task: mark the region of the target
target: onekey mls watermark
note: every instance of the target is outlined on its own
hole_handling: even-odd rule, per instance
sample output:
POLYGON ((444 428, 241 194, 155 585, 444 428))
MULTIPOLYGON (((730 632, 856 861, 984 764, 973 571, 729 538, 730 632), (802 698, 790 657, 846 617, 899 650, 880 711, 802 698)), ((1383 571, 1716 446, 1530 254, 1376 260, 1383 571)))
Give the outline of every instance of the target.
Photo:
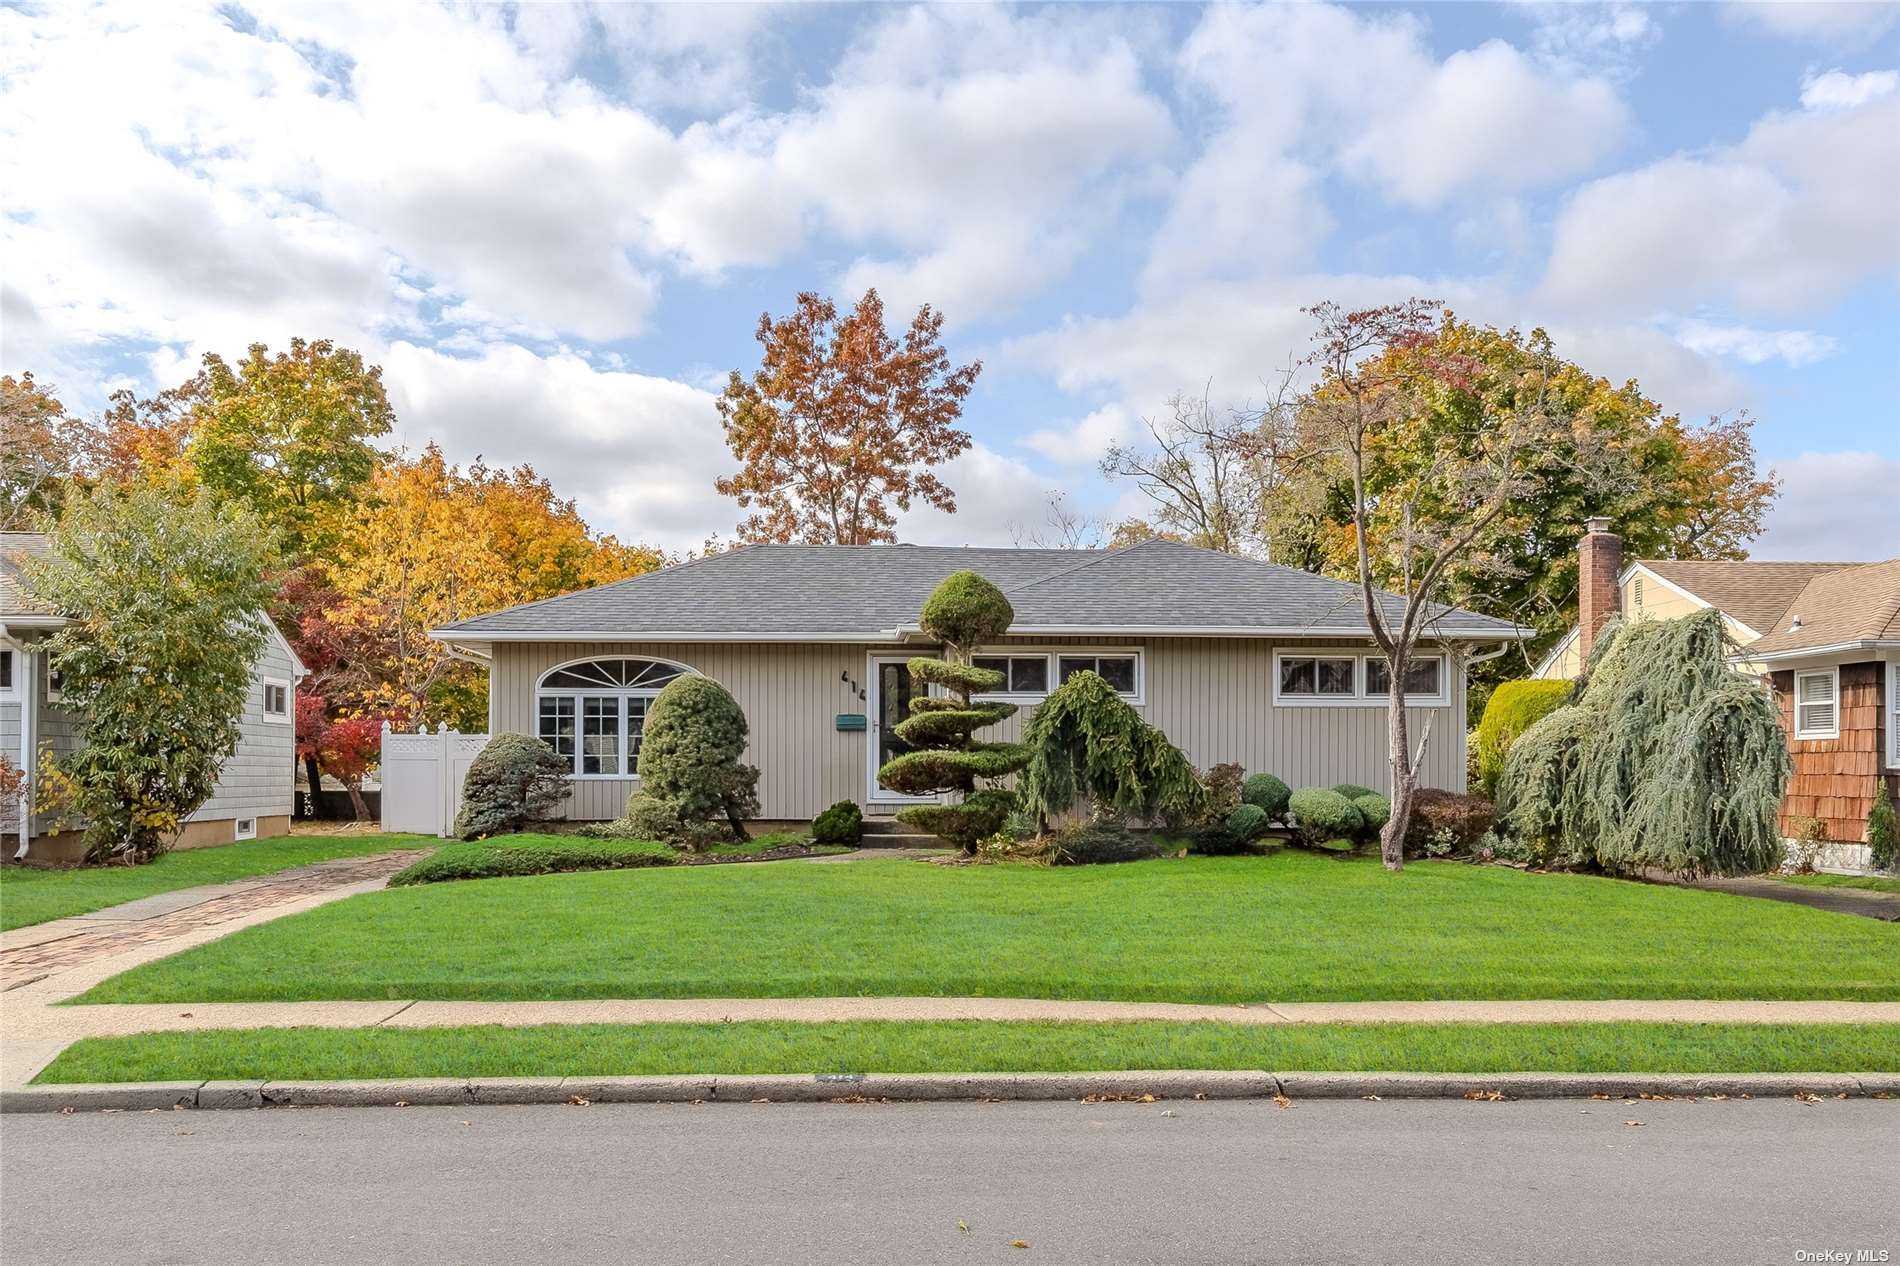
POLYGON ((1882 1248, 1855 1248, 1848 1249, 1797 1250, 1793 1256, 1796 1263, 1814 1263, 1823 1266, 1855 1266, 1859 1264, 1871 1264, 1888 1263, 1893 1260, 1892 1250, 1882 1248))

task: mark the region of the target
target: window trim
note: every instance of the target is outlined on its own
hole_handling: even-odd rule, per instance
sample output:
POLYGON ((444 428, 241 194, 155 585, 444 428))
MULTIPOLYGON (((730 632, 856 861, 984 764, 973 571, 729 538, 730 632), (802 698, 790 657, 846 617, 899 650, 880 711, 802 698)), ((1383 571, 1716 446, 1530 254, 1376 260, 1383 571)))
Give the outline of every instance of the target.
POLYGON ((0 656, 5 656, 8 664, 8 673, 6 681, 0 684, 0 700, 15 701, 21 697, 20 684, 24 669, 23 654, 12 647, 0 647, 0 656))
POLYGON ((294 691, 290 682, 286 679, 265 676, 260 682, 260 713, 264 723, 282 725, 294 724, 295 712, 294 691), (284 708, 282 712, 272 711, 268 705, 271 687, 281 688, 284 693, 284 708))
POLYGON ((247 818, 233 818, 234 841, 253 840, 257 838, 257 820, 255 816, 247 818))
POLYGON ((630 710, 625 704, 631 699, 641 699, 650 705, 664 687, 632 687, 584 686, 547 688, 543 683, 556 674, 579 665, 606 660, 641 660, 679 670, 680 675, 704 675, 692 666, 656 655, 627 652, 623 653, 599 653, 576 657, 547 668, 537 677, 533 694, 533 737, 541 738, 541 702, 550 698, 569 698, 574 700, 574 749, 567 778, 572 781, 603 781, 638 782, 637 762, 630 750, 629 734, 630 710), (618 698, 618 762, 621 772, 588 774, 581 772, 584 756, 583 699, 590 698, 618 698))
POLYGON ((1046 663, 1046 679, 1051 685, 1043 692, 1001 692, 972 694, 972 700, 1026 703, 1039 703, 1061 685, 1059 658, 1131 658, 1134 662, 1135 683, 1133 692, 1116 692, 1130 706, 1142 707, 1146 705, 1146 675, 1145 648, 1136 646, 1013 646, 981 648, 972 653, 972 661, 979 658, 1043 658, 1046 663))
POLYGON ((1841 702, 1840 698, 1839 665, 1822 668, 1794 670, 1792 681, 1792 734, 1796 740, 1831 740, 1840 738, 1841 702), (1802 705, 1801 688, 1803 679, 1829 678, 1831 693, 1828 702, 1832 709, 1832 721, 1827 728, 1802 727, 1802 705))
POLYGON ((1884 665, 1888 697, 1888 737, 1887 768, 1900 770, 1900 659, 1889 659, 1884 665))
MULTIPOLYGON (((1274 648, 1271 658, 1271 694, 1273 706, 1299 708, 1356 707, 1360 708, 1389 706, 1389 696, 1384 692, 1369 692, 1369 660, 1387 659, 1383 651, 1348 648, 1287 646, 1274 648), (1311 695, 1282 693, 1281 660, 1286 659, 1349 659, 1354 661, 1354 692, 1349 695, 1311 695)), ((1443 651, 1414 653, 1413 661, 1439 660, 1439 691, 1431 695, 1406 695, 1405 706, 1421 708, 1448 708, 1452 705, 1451 657, 1443 651)))

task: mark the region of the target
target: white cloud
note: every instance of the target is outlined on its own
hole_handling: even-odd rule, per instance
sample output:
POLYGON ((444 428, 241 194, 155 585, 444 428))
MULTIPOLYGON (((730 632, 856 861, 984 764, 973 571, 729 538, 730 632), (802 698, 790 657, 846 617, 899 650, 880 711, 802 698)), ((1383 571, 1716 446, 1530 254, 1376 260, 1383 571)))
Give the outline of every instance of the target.
POLYGON ((713 491, 714 476, 736 465, 725 448, 711 393, 660 377, 598 369, 568 350, 543 356, 512 344, 495 344, 465 358, 399 341, 382 355, 385 383, 401 424, 396 441, 415 447, 436 438, 452 461, 463 462, 482 455, 492 466, 531 462, 565 496, 573 497, 592 526, 678 552, 700 546, 711 529, 728 530, 740 515, 733 502, 713 491))
POLYGON ((1871 561, 1900 555, 1900 498, 1893 494, 1900 485, 1900 459, 1871 452, 1808 452, 1773 465, 1783 481, 1782 493, 1767 517, 1762 537, 1751 548, 1752 557, 1772 560, 1871 561))
POLYGON ((1875 0, 1742 0, 1725 5, 1724 11, 1729 20, 1785 38, 1817 44, 1841 45, 1878 38, 1900 20, 1900 8, 1875 0))
POLYGON ((1873 275, 1900 276, 1900 253, 1895 250, 1893 208, 1900 202, 1900 96, 1889 96, 1858 107, 1770 114, 1754 124, 1743 143, 1702 156, 1679 155, 1589 183, 1570 196, 1557 220, 1542 296, 1551 303, 1584 307, 1682 306, 1706 300, 1730 301, 1755 311, 1798 312, 1829 301, 1873 275))
POLYGON ((1751 366, 1777 359, 1796 369, 1835 355, 1839 346, 1833 337, 1806 330, 1765 330, 1736 325, 1720 325, 1699 319, 1690 319, 1678 323, 1675 336, 1687 348, 1706 355, 1731 357, 1751 366))
POLYGON ((1801 96, 1802 105, 1810 109, 1853 108, 1893 93, 1900 84, 1900 72, 1890 70, 1851 75, 1837 69, 1811 76, 1804 80, 1801 96))
POLYGON ((899 539, 924 545, 1014 545, 1013 529, 1042 525, 1052 496, 1061 485, 1059 481, 1039 473, 1020 461, 1000 454, 980 443, 938 469, 936 473, 957 493, 957 511, 951 515, 914 501, 911 511, 897 515, 899 539))
POLYGON ((1064 466, 1084 466, 1098 463, 1112 445, 1130 442, 1140 434, 1140 421, 1123 406, 1112 404, 1095 410, 1068 427, 1038 429, 1023 437, 1021 443, 1051 461, 1064 466))
POLYGON ((1573 74, 1604 74, 1620 80, 1634 74, 1636 58, 1659 40, 1662 31, 1645 6, 1623 2, 1596 4, 1560 0, 1554 3, 1523 4, 1535 24, 1533 48, 1540 61, 1573 74))

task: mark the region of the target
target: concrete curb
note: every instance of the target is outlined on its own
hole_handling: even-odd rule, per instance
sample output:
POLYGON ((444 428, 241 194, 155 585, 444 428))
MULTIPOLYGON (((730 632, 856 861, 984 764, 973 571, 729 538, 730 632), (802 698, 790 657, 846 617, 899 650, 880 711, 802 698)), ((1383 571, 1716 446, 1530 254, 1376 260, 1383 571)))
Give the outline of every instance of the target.
POLYGON ((0 1091, 0 1113, 260 1108, 265 1107, 600 1103, 792 1103, 878 1101, 997 1101, 1246 1099, 1563 1098, 1666 1096, 1677 1097, 1900 1096, 1900 1073, 1624 1074, 1524 1073, 1471 1074, 1224 1071, 1131 1071, 1127 1072, 927 1074, 572 1077, 467 1079, 447 1078, 320 1082, 226 1081, 46 1085, 0 1091))

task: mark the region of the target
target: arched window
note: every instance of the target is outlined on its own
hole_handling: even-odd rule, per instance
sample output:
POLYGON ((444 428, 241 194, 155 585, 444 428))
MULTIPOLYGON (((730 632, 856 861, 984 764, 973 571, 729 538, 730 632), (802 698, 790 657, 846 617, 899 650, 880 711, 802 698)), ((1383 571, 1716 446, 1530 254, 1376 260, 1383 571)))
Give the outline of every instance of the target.
POLYGON ((576 777, 627 777, 635 774, 645 717, 651 702, 669 682, 694 671, 686 666, 651 659, 614 657, 581 661, 560 666, 546 673, 537 687, 538 736, 570 762, 576 777))

